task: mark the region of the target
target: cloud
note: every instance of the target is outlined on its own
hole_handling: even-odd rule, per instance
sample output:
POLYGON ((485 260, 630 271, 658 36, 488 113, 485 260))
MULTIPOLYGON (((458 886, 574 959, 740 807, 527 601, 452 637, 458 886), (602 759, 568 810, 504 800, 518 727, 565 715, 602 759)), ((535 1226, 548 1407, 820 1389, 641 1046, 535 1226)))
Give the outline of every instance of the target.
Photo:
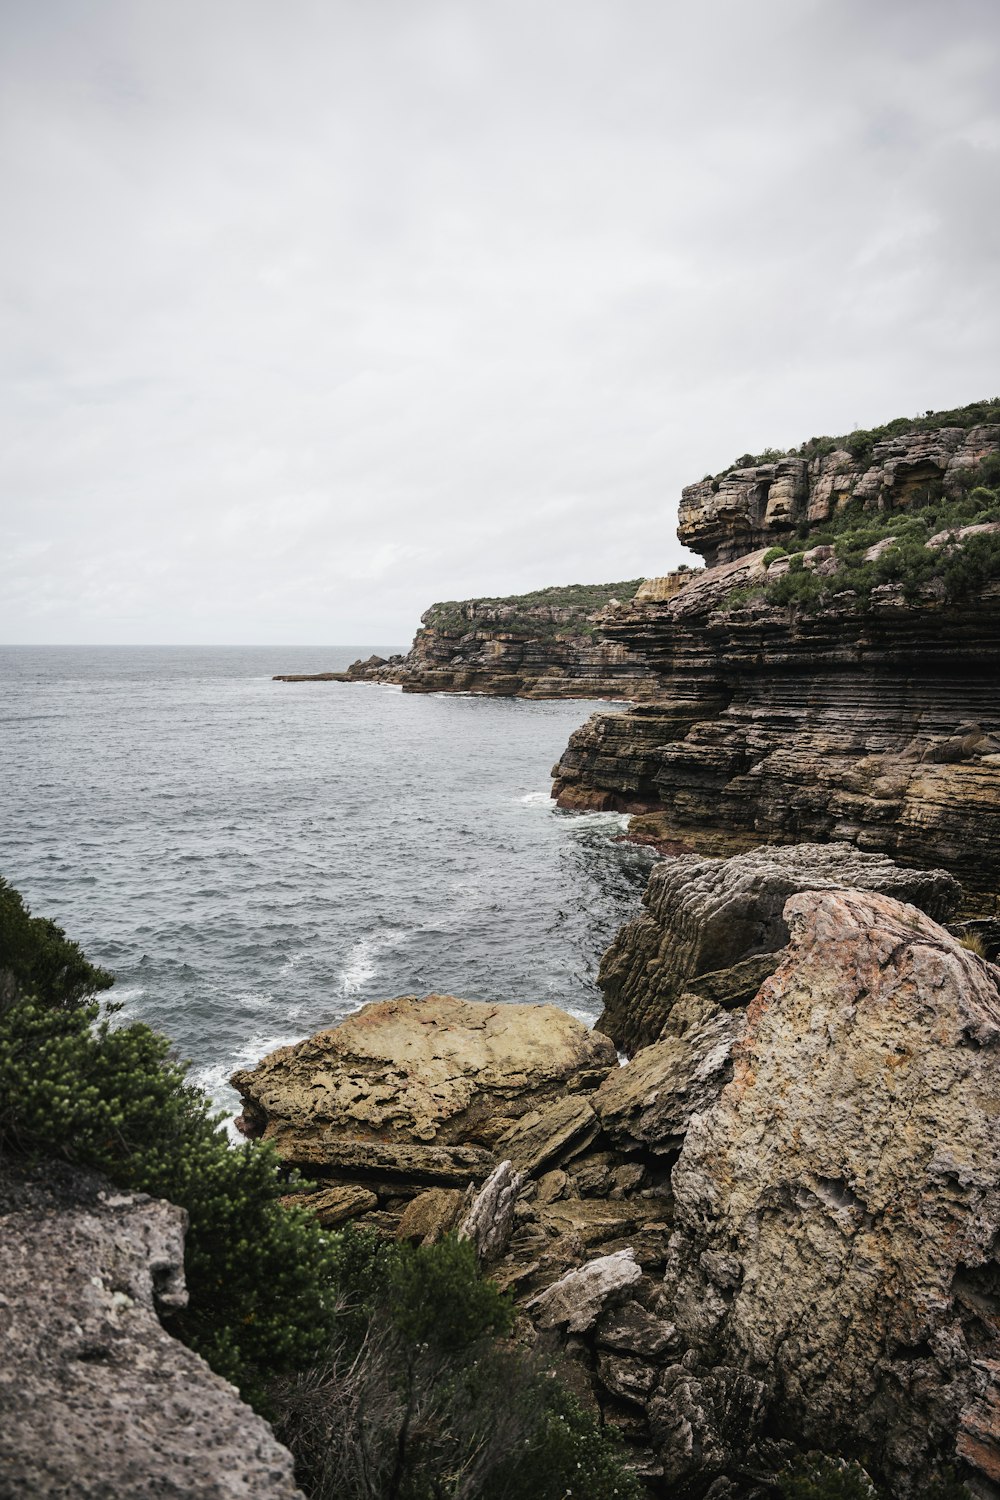
POLYGON ((8 227, 0 251, 4 391, 0 481, 20 549, 0 615, 4 640, 406 640, 431 599, 660 572, 683 556, 673 534, 679 487, 745 451, 995 393, 1000 291, 1000 119, 996 99, 1000 21, 992 2, 860 4, 860 0, 711 0, 695 9, 648 0, 487 0, 473 7, 454 0, 303 0, 291 9, 253 0, 138 8, 126 0, 59 0, 0 12, 0 182, 8 227))

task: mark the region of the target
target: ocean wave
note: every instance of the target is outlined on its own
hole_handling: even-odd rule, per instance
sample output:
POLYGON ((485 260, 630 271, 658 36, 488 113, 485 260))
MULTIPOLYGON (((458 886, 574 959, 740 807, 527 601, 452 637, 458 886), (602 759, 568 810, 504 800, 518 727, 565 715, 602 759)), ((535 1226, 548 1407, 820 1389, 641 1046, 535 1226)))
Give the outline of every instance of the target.
POLYGON ((403 929, 387 929, 357 939, 348 952, 347 957, 338 977, 340 995, 347 997, 356 996, 375 976, 379 968, 378 960, 382 953, 396 948, 406 940, 408 933, 403 929))

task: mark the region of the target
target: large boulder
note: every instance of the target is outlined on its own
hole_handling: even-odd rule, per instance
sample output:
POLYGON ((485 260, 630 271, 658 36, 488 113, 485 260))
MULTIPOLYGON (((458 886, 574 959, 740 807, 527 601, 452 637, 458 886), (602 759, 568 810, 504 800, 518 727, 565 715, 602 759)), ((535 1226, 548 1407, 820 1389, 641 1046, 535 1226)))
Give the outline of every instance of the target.
POLYGON ((847 888, 876 891, 913 904, 940 921, 952 914, 961 893, 957 882, 944 871, 903 869, 885 855, 862 853, 849 843, 762 846, 726 860, 686 854, 660 863, 652 870, 644 899, 645 913, 621 929, 602 961, 599 978, 606 1008, 598 1024, 628 1054, 657 1039, 676 999, 686 990, 728 1007, 750 1002, 771 967, 766 956, 782 949, 789 939, 783 912, 786 899, 796 891, 847 888))
POLYGON ((432 994, 424 999, 411 996, 370 1003, 342 1022, 298 1044, 273 1051, 254 1068, 236 1073, 231 1080, 242 1096, 245 1133, 272 1141, 287 1164, 352 1175, 370 1172, 405 1182, 453 1186, 484 1178, 494 1166, 493 1147, 524 1115, 540 1114, 564 1096, 594 1089, 617 1063, 613 1045, 562 1010, 550 1005, 488 1004, 432 994))
POLYGON ((1000 970, 976 957, 916 907, 874 892, 818 890, 795 893, 783 907, 790 939, 779 966, 754 999, 733 1050, 734 1076, 711 1107, 692 1116, 672 1178, 675 1218, 659 1310, 688 1346, 683 1371, 665 1372, 648 1411, 666 1473, 685 1474, 695 1407, 704 1426, 694 1450, 718 1452, 723 1469, 733 1450, 733 1431, 711 1433, 712 1412, 739 1411, 748 1440, 764 1415, 807 1443, 865 1453, 898 1495, 916 1495, 936 1463, 964 1459, 974 1470, 979 1493, 993 1495, 1000 1484, 1000 1103, 1000 970))
POLYGON ((81 1500, 169 1500, 299 1500, 290 1453, 277 1442, 266 1423, 241 1401, 238 1391, 163 1329, 156 1315, 186 1305, 182 1251, 187 1215, 171 1204, 116 1190, 91 1175, 53 1166, 42 1181, 0 1170, 0 1324, 4 1357, 0 1363, 0 1500, 46 1500, 73 1495, 81 1500))

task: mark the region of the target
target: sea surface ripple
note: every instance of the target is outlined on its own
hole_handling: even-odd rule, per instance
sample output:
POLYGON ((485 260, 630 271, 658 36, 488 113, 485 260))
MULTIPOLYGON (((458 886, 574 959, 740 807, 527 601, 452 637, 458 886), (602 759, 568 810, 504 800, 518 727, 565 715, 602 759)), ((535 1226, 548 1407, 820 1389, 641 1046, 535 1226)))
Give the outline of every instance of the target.
POLYGON ((572 732, 597 705, 403 693, 384 686, 271 682, 273 672, 338 670, 371 647, 20 647, 1 649, 3 778, 0 800, 0 872, 20 890, 35 914, 54 917, 94 960, 114 969, 124 1019, 141 1019, 170 1036, 198 1082, 228 1111, 236 1100, 226 1081, 231 1071, 343 1017, 371 998, 436 991, 487 1001, 548 1001, 592 1021, 602 1008, 594 980, 599 959, 619 924, 637 911, 652 856, 621 841, 622 817, 560 814, 548 798, 549 770, 572 732))

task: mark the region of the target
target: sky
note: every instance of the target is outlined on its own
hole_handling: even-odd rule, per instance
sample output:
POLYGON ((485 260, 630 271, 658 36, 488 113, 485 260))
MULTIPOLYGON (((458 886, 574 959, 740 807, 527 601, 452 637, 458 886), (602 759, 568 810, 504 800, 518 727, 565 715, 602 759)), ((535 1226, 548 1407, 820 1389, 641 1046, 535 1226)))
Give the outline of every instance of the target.
POLYGON ((992 0, 383 0, 0 0, 0 514, 0 640, 9 643, 406 643, 432 601, 660 574, 690 558, 674 536, 680 488, 743 454, 1000 394, 1000 5, 992 0))

